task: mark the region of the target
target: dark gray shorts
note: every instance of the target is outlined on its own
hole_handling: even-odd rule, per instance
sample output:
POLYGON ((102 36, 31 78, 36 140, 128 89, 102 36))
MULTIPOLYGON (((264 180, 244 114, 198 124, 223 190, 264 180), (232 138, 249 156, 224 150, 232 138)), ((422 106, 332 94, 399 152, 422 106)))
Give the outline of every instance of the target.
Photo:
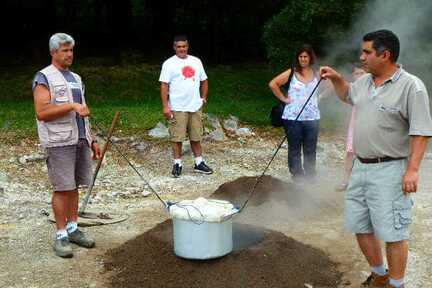
POLYGON ((54 191, 71 191, 76 189, 80 185, 90 185, 92 176, 91 155, 91 150, 86 139, 80 139, 78 143, 75 145, 47 148, 47 159, 48 175, 54 191))

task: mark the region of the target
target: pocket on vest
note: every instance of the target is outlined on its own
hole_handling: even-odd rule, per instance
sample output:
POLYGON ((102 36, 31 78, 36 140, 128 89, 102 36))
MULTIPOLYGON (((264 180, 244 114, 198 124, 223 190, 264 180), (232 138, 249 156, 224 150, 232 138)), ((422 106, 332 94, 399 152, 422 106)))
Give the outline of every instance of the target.
POLYGON ((67 93, 67 86, 62 83, 53 83, 53 89, 55 101, 57 103, 62 104, 66 102, 70 102, 69 101, 66 91, 67 93))
POLYGON ((47 125, 48 134, 49 142, 64 142, 68 141, 72 139, 73 129, 70 123, 64 123, 60 124, 55 124, 47 125))

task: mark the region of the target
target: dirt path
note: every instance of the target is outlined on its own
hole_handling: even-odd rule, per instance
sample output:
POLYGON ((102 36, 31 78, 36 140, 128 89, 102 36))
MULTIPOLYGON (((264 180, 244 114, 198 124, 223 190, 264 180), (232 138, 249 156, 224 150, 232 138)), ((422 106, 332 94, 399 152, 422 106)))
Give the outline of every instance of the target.
MULTIPOLYGON (((0 196, 0 287, 108 287, 108 273, 104 273, 104 260, 106 251, 140 235, 167 219, 167 215, 157 200, 152 196, 145 197, 148 190, 128 166, 113 152, 108 155, 95 187, 98 197, 88 206, 91 210, 128 213, 128 221, 111 225, 82 228, 97 239, 97 248, 91 250, 75 247, 74 258, 67 260, 54 256, 51 246, 53 239, 54 228, 41 213, 42 209, 50 212, 50 193, 43 161, 19 164, 16 157, 40 151, 35 141, 29 140, 16 145, 0 144, 0 170, 7 178, 0 196)), ((334 184, 340 177, 340 169, 343 158, 343 139, 324 135, 320 138, 318 164, 322 180, 315 190, 306 192, 299 201, 303 205, 296 205, 273 199, 246 217, 238 217, 239 222, 261 223, 267 228, 278 231, 303 243, 322 250, 334 261, 340 263, 339 268, 344 275, 341 287, 357 287, 367 274, 368 268, 355 246, 353 236, 345 233, 342 228, 342 203, 343 193, 333 192, 334 184)), ((212 194, 223 183, 245 176, 256 176, 274 151, 278 139, 256 137, 245 139, 231 138, 223 143, 205 143, 206 159, 216 169, 212 176, 196 175, 192 172, 192 160, 190 155, 184 156, 185 168, 181 179, 169 178, 170 151, 165 144, 151 144, 145 154, 139 153, 122 142, 122 149, 148 178, 152 186, 162 193, 163 199, 176 200, 191 199, 212 194)), ((420 190, 416 197, 415 219, 412 229, 408 274, 409 288, 432 286, 432 268, 429 262, 432 257, 432 247, 429 243, 432 235, 432 177, 432 160, 426 159, 423 164, 420 190)), ((287 182, 286 151, 280 153, 270 168, 268 174, 287 182)))

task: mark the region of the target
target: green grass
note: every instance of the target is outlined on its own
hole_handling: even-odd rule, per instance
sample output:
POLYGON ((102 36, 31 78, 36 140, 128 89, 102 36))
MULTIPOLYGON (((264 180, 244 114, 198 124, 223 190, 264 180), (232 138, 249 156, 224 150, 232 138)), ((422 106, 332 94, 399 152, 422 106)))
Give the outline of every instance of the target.
MULTIPOLYGON (((117 128, 126 134, 142 134, 152 127, 159 121, 163 120, 159 95, 159 84, 158 79, 160 71, 160 65, 141 64, 109 66, 91 63, 75 64, 73 70, 81 75, 85 83, 86 89, 86 98, 92 113, 92 121, 104 127, 109 127, 115 111, 122 112, 121 120, 117 128)), ((223 117, 235 115, 243 122, 251 125, 264 127, 270 125, 268 116, 271 106, 277 102, 266 84, 274 76, 266 66, 254 65, 230 67, 226 66, 207 67, 207 72, 209 79, 209 101, 204 111, 223 117)), ((42 67, 32 67, 28 66, 0 71, 0 98, 2 103, 0 110, 0 131, 9 132, 25 135, 36 135, 35 120, 31 88, 33 74, 42 67)), ((337 125, 336 117, 329 117, 333 120, 323 122, 324 127, 337 125)))

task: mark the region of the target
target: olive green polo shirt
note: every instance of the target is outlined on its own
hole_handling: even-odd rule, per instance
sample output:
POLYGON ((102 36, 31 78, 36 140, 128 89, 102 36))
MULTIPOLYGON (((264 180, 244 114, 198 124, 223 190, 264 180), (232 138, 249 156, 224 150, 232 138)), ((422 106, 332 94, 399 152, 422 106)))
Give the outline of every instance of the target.
POLYGON ((432 121, 429 106, 429 97, 424 83, 417 77, 405 71, 403 68, 399 67, 393 75, 387 80, 383 82, 380 86, 376 87, 371 74, 366 74, 356 81, 350 84, 350 88, 348 94, 348 101, 354 105, 355 109, 355 116, 353 140, 354 150, 356 155, 363 158, 392 157, 408 157, 410 152, 409 142, 411 136, 417 135, 426 136, 432 136, 432 121))

